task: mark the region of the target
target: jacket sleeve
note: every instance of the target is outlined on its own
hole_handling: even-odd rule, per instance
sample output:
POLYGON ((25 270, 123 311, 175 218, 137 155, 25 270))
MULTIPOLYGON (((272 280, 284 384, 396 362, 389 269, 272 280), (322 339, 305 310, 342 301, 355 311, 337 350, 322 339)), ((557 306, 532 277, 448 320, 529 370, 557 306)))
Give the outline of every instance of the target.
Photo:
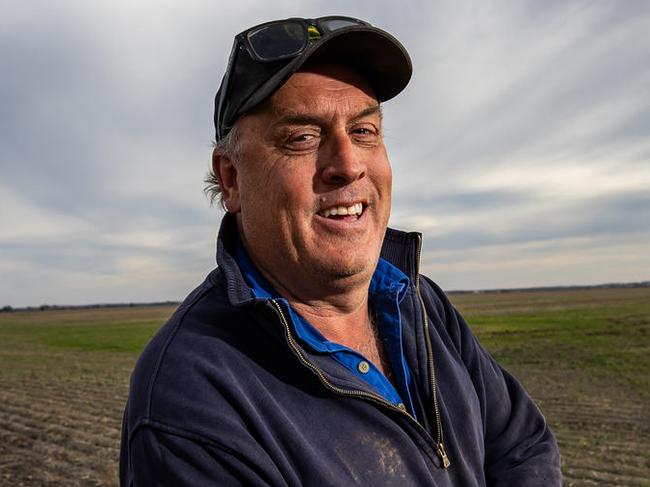
POLYGON ((438 301, 435 312, 439 314, 448 334, 469 374, 480 402, 484 434, 485 462, 484 466, 487 485, 495 487, 517 486, 522 487, 552 487, 561 485, 560 459, 557 443, 543 415, 520 383, 499 365, 480 344, 464 319, 435 284, 427 279, 436 296, 432 298, 438 301))
POLYGON ((130 441, 127 450, 128 459, 123 462, 120 483, 122 487, 168 486, 172 487, 243 486, 267 486, 271 485, 256 469, 254 465, 241 455, 225 446, 197 437, 193 437, 149 426, 142 426, 135 432, 130 441))

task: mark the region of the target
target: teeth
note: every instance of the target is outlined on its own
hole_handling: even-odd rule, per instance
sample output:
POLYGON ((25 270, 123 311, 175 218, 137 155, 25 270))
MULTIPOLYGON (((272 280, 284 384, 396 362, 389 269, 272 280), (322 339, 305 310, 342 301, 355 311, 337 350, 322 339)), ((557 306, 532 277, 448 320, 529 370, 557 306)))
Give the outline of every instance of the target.
POLYGON ((363 210, 363 207, 361 203, 357 203, 349 207, 340 206, 327 209, 322 211, 321 214, 325 217, 341 215, 355 215, 360 216, 363 210))

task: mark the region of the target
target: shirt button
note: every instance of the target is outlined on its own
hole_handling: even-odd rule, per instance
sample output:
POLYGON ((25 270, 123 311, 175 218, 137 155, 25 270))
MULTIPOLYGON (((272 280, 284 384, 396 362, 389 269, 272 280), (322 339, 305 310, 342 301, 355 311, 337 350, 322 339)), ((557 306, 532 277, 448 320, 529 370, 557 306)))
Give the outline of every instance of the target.
POLYGON ((406 411, 406 408, 404 404, 402 403, 398 403, 397 406, 400 410, 405 411, 406 411))
POLYGON ((370 370, 370 366, 367 361, 360 361, 357 367, 358 371, 362 374, 366 374, 370 370))

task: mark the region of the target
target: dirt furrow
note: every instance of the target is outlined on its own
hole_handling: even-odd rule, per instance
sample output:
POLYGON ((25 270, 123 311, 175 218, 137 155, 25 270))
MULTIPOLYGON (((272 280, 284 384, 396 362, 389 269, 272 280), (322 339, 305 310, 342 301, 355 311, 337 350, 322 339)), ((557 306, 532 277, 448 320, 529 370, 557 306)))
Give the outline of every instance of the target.
POLYGON ((49 418, 56 415, 59 420, 64 422, 68 419, 78 425, 82 425, 85 427, 91 427, 97 423, 114 422, 119 422, 122 413, 123 405, 118 408, 104 407, 98 407, 94 411, 82 404, 71 403, 63 404, 64 403, 57 404, 50 401, 42 401, 29 402, 17 401, 13 398, 9 398, 5 397, 0 407, 0 411, 4 411, 18 415, 27 415, 47 420, 49 418))
POLYGON ((108 434, 91 436, 86 434, 84 430, 57 430, 47 427, 44 429, 11 421, 4 418, 0 418, 0 427, 16 439, 17 443, 22 438, 24 444, 32 443, 36 449, 36 445, 50 447, 64 451, 66 455, 72 458, 83 457, 88 456, 89 452, 94 452, 100 450, 105 452, 110 451, 117 452, 119 443, 116 437, 112 442, 108 434), (72 455, 75 451, 78 455, 72 455))
POLYGON ((50 416, 46 422, 39 418, 32 418, 23 416, 0 414, 0 424, 9 430, 13 430, 32 431, 41 435, 46 435, 56 438, 64 438, 71 437, 82 434, 87 441, 99 445, 109 445, 119 440, 120 423, 101 425, 96 425, 92 428, 88 428, 71 422, 62 423, 56 416, 50 416))
POLYGON ((621 472, 604 470, 591 467, 580 466, 574 467, 567 465, 565 467, 565 480, 564 484, 579 486, 588 485, 596 485, 600 487, 608 486, 617 487, 645 487, 647 484, 647 478, 628 474, 621 472))
POLYGON ((90 408, 85 405, 72 402, 58 404, 45 401, 37 401, 29 402, 17 401, 12 398, 8 398, 0 402, 0 411, 5 411, 20 415, 25 414, 32 416, 45 418, 55 415, 61 419, 72 418, 76 422, 80 422, 90 425, 100 422, 107 422, 109 417, 111 421, 120 421, 124 406, 123 404, 118 407, 101 406, 90 408))
POLYGON ((71 401, 85 403, 89 402, 89 398, 110 402, 118 402, 123 400, 129 390, 122 385, 119 389, 112 385, 101 384, 99 385, 91 385, 86 382, 50 382, 33 381, 23 382, 17 383, 0 383, 0 386, 3 391, 10 391, 17 397, 21 397, 27 400, 32 400, 36 398, 45 398, 50 401, 65 403, 71 401))
POLYGON ((588 470, 596 475, 601 475, 642 479, 646 478, 647 466, 639 465, 631 465, 620 461, 616 461, 609 464, 604 464, 600 461, 596 460, 587 460, 583 457, 565 458, 564 463, 568 470, 573 469, 588 470))
POLYGON ((554 422, 575 425, 583 425, 596 428, 606 428, 606 429, 631 427, 636 428, 643 428, 638 422, 640 418, 648 417, 648 414, 642 414, 612 415, 605 413, 591 413, 587 412, 570 414, 570 412, 562 413, 554 413, 552 417, 554 422))

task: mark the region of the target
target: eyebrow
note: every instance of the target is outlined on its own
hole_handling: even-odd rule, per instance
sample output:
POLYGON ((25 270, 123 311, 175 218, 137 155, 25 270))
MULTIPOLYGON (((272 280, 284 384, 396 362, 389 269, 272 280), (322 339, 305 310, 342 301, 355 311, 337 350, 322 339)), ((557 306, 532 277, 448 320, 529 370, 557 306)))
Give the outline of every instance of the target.
MULTIPOLYGON (((295 112, 287 112, 272 124, 275 126, 282 125, 320 125, 324 123, 326 119, 325 118, 308 114, 295 112)), ((355 122, 366 117, 376 114, 379 114, 380 120, 382 119, 382 111, 381 106, 377 104, 362 110, 353 116, 350 120, 351 122, 355 122)))
POLYGON ((377 114, 379 115, 380 121, 383 117, 383 113, 382 110, 381 105, 377 104, 369 107, 363 110, 353 117, 351 121, 356 121, 365 117, 377 114))

